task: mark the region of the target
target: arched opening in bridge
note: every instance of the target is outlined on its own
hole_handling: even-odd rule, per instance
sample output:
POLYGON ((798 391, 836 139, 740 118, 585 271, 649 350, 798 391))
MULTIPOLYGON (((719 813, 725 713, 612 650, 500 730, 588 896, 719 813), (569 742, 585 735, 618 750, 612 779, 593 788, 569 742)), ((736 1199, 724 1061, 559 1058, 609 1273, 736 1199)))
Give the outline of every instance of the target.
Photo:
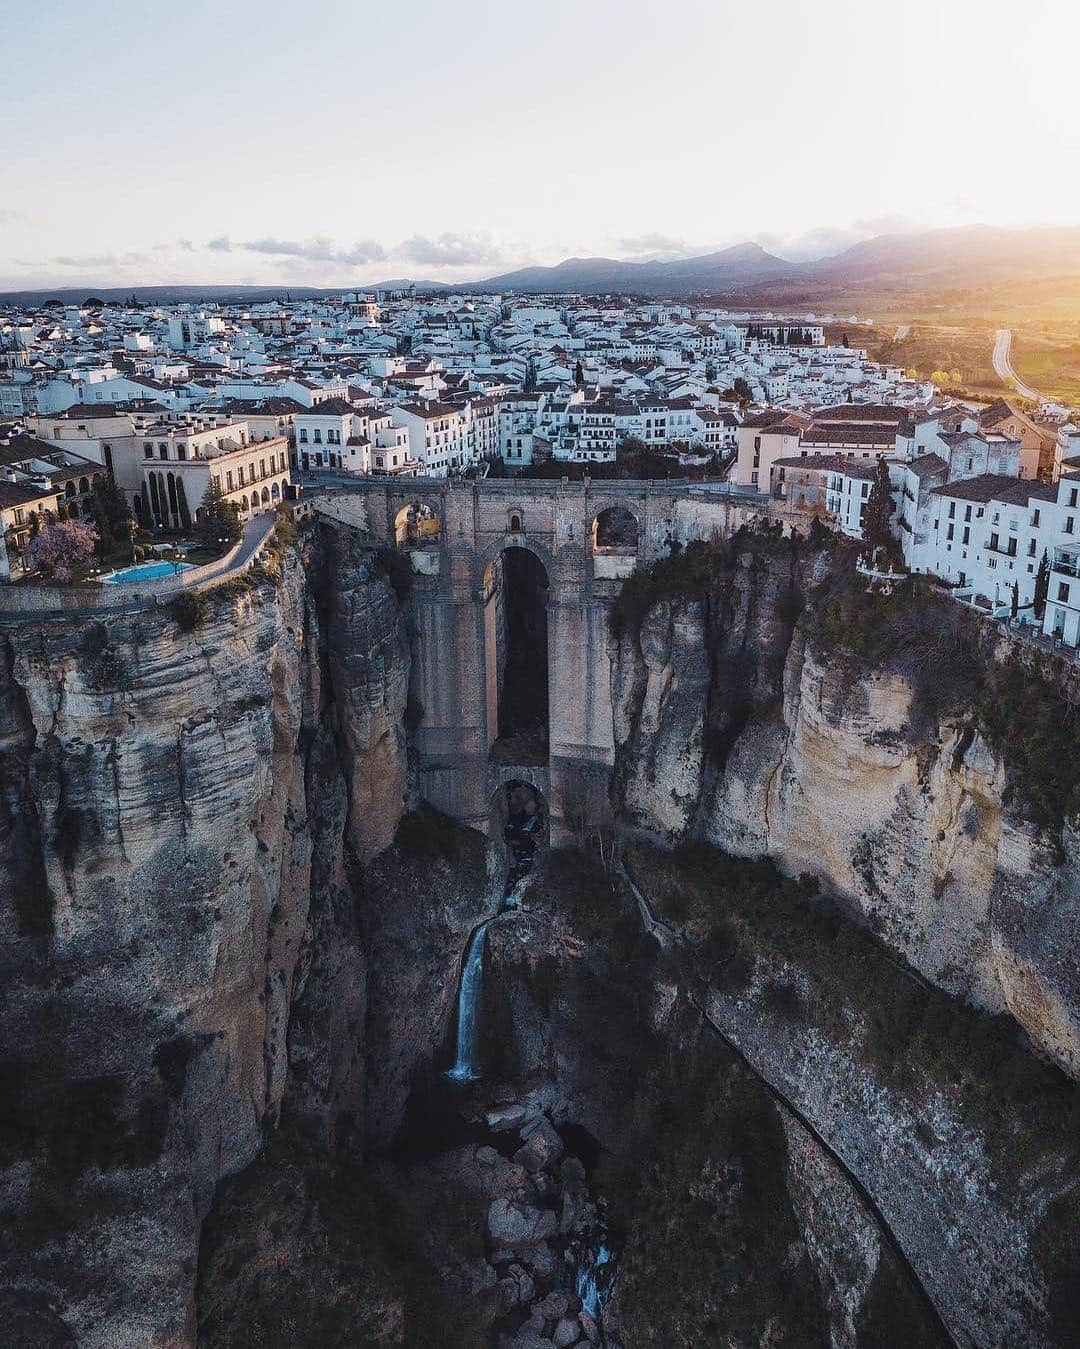
POLYGON ((530 783, 518 779, 501 784, 493 798, 489 823, 489 838, 502 840, 506 846, 508 866, 505 894, 509 895, 521 879, 531 870, 537 849, 546 844, 548 837, 548 813, 542 793, 530 783))
POLYGON ((622 506, 612 506, 602 511, 594 518, 592 528, 592 543, 594 552, 606 552, 622 554, 637 553, 639 541, 639 526, 636 516, 628 509, 622 506))
POLYGON ((548 573, 536 554, 520 546, 503 549, 487 567, 484 580, 486 677, 488 740, 492 757, 498 762, 528 765, 546 764, 548 755, 548 665, 547 628, 548 573))
POLYGON ((397 513, 395 519, 395 542, 399 548, 411 548, 437 545, 440 540, 441 523, 439 515, 429 504, 413 501, 403 506, 397 513))

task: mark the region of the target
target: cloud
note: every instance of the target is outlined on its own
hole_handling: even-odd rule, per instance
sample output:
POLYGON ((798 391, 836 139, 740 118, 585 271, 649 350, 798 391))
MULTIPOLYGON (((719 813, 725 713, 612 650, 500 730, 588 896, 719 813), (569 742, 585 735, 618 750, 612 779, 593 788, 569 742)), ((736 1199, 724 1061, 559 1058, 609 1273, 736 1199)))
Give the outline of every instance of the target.
POLYGON ((693 251, 692 246, 683 239, 657 232, 653 232, 635 236, 623 237, 617 241, 617 248, 620 253, 630 256, 644 254, 676 254, 685 255, 693 251))
POLYGON ((479 234, 474 235, 446 232, 436 237, 415 235, 406 240, 393 250, 390 256, 405 262, 428 266, 455 267, 498 264, 503 258, 502 252, 487 235, 479 234))
POLYGON ((231 241, 226 237, 220 236, 209 241, 206 246, 209 251, 216 252, 227 253, 232 251, 232 246, 231 241))
POLYGON ((53 265, 64 268, 80 269, 120 268, 146 264, 150 259, 148 254, 132 252, 119 255, 115 254, 87 255, 80 256, 66 255, 56 256, 49 260, 53 265))
POLYGON ((818 226, 795 236, 784 236, 768 233, 759 233, 753 237, 762 247, 791 261, 809 261, 831 256, 867 239, 886 234, 907 233, 921 228, 919 223, 906 215, 885 214, 855 220, 848 226, 818 226))
POLYGON ((36 218, 29 213, 17 208, 0 208, 0 226, 20 224, 31 224, 35 223, 36 218))
POLYGON ((318 237, 305 241, 279 240, 271 238, 248 241, 238 246, 255 253, 278 257, 293 258, 312 263, 333 263, 355 266, 386 259, 386 250, 377 242, 369 239, 355 244, 349 249, 340 249, 328 238, 318 237))

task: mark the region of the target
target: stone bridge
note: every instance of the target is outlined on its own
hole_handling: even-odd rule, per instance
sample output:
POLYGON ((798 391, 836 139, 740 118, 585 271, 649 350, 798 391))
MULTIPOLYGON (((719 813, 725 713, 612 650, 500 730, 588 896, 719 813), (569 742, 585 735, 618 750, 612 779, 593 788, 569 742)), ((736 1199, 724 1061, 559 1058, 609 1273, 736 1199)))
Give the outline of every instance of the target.
POLYGON ((507 781, 529 781, 546 799, 553 837, 565 836, 567 817, 582 809, 605 812, 615 751, 609 653, 609 608, 625 577, 640 565, 667 554, 670 541, 729 534, 763 510, 760 500, 699 491, 685 482, 508 480, 362 479, 343 487, 305 493, 312 510, 324 517, 362 529, 380 543, 404 548, 412 558, 415 641, 411 697, 421 793, 433 806, 486 831, 500 786, 507 781), (507 549, 522 549, 538 558, 546 574, 546 627, 548 707, 548 751, 518 763, 497 742, 506 646, 506 618, 502 602, 502 561, 507 549), (617 508, 630 513, 637 528, 608 547, 597 536, 597 521, 617 508))

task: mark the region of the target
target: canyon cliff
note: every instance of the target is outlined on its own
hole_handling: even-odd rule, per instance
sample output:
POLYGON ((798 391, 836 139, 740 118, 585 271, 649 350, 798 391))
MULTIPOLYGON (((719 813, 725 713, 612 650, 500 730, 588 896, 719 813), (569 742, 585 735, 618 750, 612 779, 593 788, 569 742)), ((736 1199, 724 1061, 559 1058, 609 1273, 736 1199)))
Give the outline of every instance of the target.
POLYGON ((615 605, 610 645, 616 834, 581 819, 575 848, 549 850, 506 909, 506 849, 426 808, 418 798, 409 744, 414 633, 399 567, 347 530, 315 526, 269 578, 219 587, 193 625, 168 607, 115 617, 8 621, 0 634, 0 859, 5 975, 0 1194, 6 1220, 0 1298, 17 1344, 146 1346, 249 1344, 570 1345, 877 1344, 900 1326, 908 1345, 1074 1344, 1066 1290, 1075 1271, 1078 1177, 1072 1076, 1080 1071, 1077 844, 1070 820, 1038 818, 990 716, 980 721, 951 698, 967 647, 927 673, 917 612, 895 649, 858 652, 829 641, 835 557, 768 538, 716 553, 708 584, 631 587, 615 605), (465 952, 486 922, 480 1081, 463 1087, 445 1082, 465 952), (619 1273, 597 1303, 598 1271, 614 1249, 619 1273), (1026 1092, 1038 1122, 1015 1107, 1026 1092))

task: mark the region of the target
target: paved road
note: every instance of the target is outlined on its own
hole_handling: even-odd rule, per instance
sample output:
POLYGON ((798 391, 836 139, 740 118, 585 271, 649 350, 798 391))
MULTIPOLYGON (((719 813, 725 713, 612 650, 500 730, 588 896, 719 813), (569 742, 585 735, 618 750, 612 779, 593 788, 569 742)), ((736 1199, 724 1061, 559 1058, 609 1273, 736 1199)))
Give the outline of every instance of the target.
POLYGON ((1010 329, 1001 329, 996 332, 995 344, 992 358, 995 371, 1002 380, 1013 385, 1018 394, 1035 402, 1043 401, 1044 396, 1021 380, 1017 375, 1011 363, 1011 349, 1012 335, 1010 329))

